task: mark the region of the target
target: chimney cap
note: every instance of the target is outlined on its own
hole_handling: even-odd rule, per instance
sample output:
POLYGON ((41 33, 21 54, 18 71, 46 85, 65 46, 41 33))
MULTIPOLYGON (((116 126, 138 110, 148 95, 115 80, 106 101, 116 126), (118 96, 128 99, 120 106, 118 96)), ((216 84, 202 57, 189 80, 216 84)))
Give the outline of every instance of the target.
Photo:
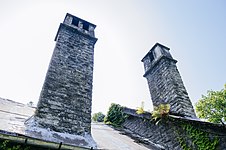
POLYGON ((75 16, 69 13, 67 13, 64 20, 65 20, 67 16, 72 16, 70 17, 75 18, 79 20, 80 20, 85 23, 88 24, 92 25, 94 28, 95 30, 96 26, 96 25, 89 22, 85 20, 75 16))
POLYGON ((144 58, 148 56, 149 52, 150 54, 152 50, 153 51, 157 46, 159 46, 165 49, 169 50, 171 49, 157 42, 150 50, 143 58, 141 61, 143 62, 144 58))

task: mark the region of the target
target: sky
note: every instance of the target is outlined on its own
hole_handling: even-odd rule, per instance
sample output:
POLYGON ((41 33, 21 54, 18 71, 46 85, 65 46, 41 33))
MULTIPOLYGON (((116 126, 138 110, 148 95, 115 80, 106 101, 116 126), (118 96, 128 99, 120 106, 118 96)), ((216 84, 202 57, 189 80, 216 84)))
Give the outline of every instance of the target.
POLYGON ((178 60, 177 66, 181 75, 186 88, 193 105, 209 90, 221 90, 226 82, 226 1, 222 0, 193 0, 185 1, 173 0, 169 1, 157 0, 94 0, 96 1, 87 0, 0 0, 0 91, 0 97, 9 99, 26 104, 30 101, 37 103, 55 44, 54 39, 60 23, 62 23, 66 13, 70 13, 78 17, 97 25, 95 31, 95 35, 98 39, 94 51, 94 70, 93 89, 92 112, 100 112, 106 113, 111 103, 117 103, 123 106, 134 108, 140 107, 142 100, 146 110, 152 110, 152 106, 151 99, 146 79, 143 76, 144 72, 144 68, 141 60, 156 42, 158 42, 170 48, 170 51, 174 59, 178 60))

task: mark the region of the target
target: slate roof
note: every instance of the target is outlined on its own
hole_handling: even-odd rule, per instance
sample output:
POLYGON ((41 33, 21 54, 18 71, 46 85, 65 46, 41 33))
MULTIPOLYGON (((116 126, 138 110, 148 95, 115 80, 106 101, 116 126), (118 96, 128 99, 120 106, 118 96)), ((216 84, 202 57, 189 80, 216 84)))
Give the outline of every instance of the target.
POLYGON ((33 115, 35 111, 35 107, 30 107, 24 104, 16 102, 11 100, 0 98, 0 141, 8 140, 15 143, 20 143, 32 146, 36 150, 44 150, 49 148, 52 149, 63 149, 69 149, 84 150, 89 148, 87 148, 67 145, 60 143, 56 143, 33 138, 26 136, 25 135, 25 128, 24 123, 27 119, 33 115))

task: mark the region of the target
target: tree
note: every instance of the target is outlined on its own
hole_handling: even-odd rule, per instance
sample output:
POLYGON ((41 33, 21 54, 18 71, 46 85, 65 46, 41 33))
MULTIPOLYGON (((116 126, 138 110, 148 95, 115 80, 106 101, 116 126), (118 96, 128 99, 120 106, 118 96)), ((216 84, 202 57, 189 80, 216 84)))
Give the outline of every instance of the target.
POLYGON ((123 109, 124 109, 121 105, 113 103, 112 102, 111 106, 110 106, 106 116, 104 119, 104 121, 106 124, 110 124, 114 126, 121 126, 121 125, 125 120, 127 116, 123 113, 123 109))
POLYGON ((104 120, 105 115, 101 112, 97 112, 99 113, 94 113, 92 117, 92 120, 98 122, 103 122, 104 120))
POLYGON ((216 123, 220 123, 224 124, 224 123, 226 120, 226 83, 224 88, 225 89, 223 89, 219 91, 211 91, 213 90, 207 91, 207 96, 202 95, 202 98, 196 103, 195 107, 198 117, 206 119, 211 122, 216 123))

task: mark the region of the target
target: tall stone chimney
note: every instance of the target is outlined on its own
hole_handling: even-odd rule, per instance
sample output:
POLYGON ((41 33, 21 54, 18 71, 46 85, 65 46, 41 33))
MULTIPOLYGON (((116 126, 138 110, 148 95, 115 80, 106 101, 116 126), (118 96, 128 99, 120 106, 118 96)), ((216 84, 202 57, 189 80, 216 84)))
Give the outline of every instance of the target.
POLYGON ((33 136, 39 138, 56 142, 61 142, 69 144, 87 147, 96 147, 95 143, 92 138, 91 133, 91 117, 92 95, 93 70, 94 52, 94 46, 97 40, 94 34, 95 25, 70 14, 67 13, 63 23, 61 23, 55 38, 56 43, 46 76, 34 117, 26 122, 27 128, 27 135, 33 136), (46 132, 48 132, 48 136, 46 136, 46 132))
POLYGON ((147 79, 152 101, 154 106, 158 106, 160 104, 166 104, 166 103, 170 104, 171 108, 170 112, 173 113, 183 116, 192 117, 196 117, 193 107, 180 75, 176 65, 177 61, 172 57, 169 51, 170 50, 169 48, 158 43, 157 42, 145 56, 142 60, 144 64, 145 73, 144 76, 147 79))

